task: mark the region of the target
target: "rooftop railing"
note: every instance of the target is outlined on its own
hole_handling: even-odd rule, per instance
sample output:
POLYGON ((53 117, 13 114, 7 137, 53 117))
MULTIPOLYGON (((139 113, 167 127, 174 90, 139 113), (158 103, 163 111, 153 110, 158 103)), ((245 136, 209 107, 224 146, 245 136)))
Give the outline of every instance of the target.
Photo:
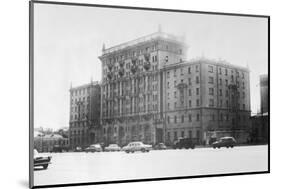
POLYGON ((112 52, 120 50, 125 48, 131 46, 144 42, 159 38, 173 40, 179 42, 181 41, 181 38, 170 34, 160 32, 156 32, 149 35, 138 38, 134 40, 123 43, 104 50, 103 53, 104 54, 112 53, 112 52))

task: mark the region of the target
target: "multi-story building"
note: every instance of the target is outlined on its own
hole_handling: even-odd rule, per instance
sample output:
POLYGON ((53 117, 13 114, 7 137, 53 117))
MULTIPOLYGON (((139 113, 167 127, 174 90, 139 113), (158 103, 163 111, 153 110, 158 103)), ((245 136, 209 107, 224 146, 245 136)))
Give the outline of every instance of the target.
POLYGON ((260 78, 260 88, 261 104, 261 113, 265 113, 268 112, 268 75, 261 75, 260 78))
POLYGON ((123 145, 131 141, 141 140, 146 143, 156 143, 160 142, 173 143, 178 137, 191 137, 199 143, 208 142, 211 138, 230 135, 236 137, 240 143, 247 139, 250 113, 250 91, 249 72, 247 68, 235 66, 222 61, 213 61, 205 59, 186 61, 187 48, 182 39, 159 31, 153 34, 106 49, 104 45, 100 58, 102 65, 101 104, 101 121, 103 128, 103 139, 105 143, 116 143, 123 145))
POLYGON ((251 141, 251 142, 256 143, 268 143, 269 120, 268 103, 269 103, 268 96, 269 93, 268 88, 268 75, 261 75, 260 78, 260 97, 261 95, 260 104, 260 113, 251 117, 252 126, 251 141))
POLYGON ((250 93, 249 70, 246 68, 232 65, 226 62, 209 60, 204 58, 171 64, 164 67, 163 83, 164 83, 163 89, 164 101, 163 101, 165 137, 167 143, 171 143, 179 137, 186 137, 191 138, 198 143, 210 143, 210 140, 224 136, 234 136, 240 142, 246 142, 249 134, 250 102, 250 93))
POLYGON ((116 143, 123 145, 131 141, 141 140, 147 143, 153 143, 163 141, 163 76, 163 67, 174 62, 180 62, 185 58, 186 46, 182 43, 182 39, 157 31, 159 32, 106 49, 103 47, 102 55, 99 57, 102 63, 101 105, 101 122, 103 126, 103 138, 106 143, 116 143))
POLYGON ((69 128, 70 148, 81 147, 85 147, 93 143, 100 142, 101 140, 100 135, 101 137, 100 112, 100 86, 98 82, 91 82, 88 84, 83 85, 73 88, 72 86, 70 89, 70 115, 69 128))

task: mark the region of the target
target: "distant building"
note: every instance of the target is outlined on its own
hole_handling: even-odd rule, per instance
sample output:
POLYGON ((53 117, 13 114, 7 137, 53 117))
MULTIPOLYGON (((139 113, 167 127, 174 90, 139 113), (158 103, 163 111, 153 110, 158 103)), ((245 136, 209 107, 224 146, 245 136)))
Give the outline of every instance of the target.
POLYGON ((269 117, 269 109, 268 105, 269 101, 268 96, 269 93, 268 88, 268 75, 261 75, 260 78, 260 96, 261 94, 260 110, 261 112, 251 117, 252 127, 251 138, 251 142, 256 143, 268 143, 268 137, 269 117))
POLYGON ((240 142, 245 142, 249 134, 250 102, 250 92, 249 69, 237 66, 225 62, 202 59, 191 61, 186 61, 187 47, 181 38, 158 31, 158 32, 107 49, 103 46, 102 55, 99 57, 102 63, 101 104, 101 121, 103 129, 102 135, 105 143, 116 143, 123 145, 131 141, 141 141, 152 144, 161 142, 172 143, 180 137, 187 137, 192 138, 199 144, 207 142, 212 138, 232 135, 240 142))
POLYGON ((261 75, 260 78, 260 88, 261 104, 261 108, 260 106, 261 112, 262 114, 268 112, 268 101, 269 103, 268 98, 268 75, 261 75))
POLYGON ((52 152, 53 149, 55 145, 57 145, 65 149, 68 149, 69 145, 69 141, 68 138, 66 138, 58 134, 49 134, 45 135, 39 132, 36 132, 35 130, 34 137, 34 149, 35 149, 40 152, 52 152))
POLYGON ((86 147, 94 143, 100 142, 101 140, 100 135, 101 137, 100 114, 100 86, 98 82, 91 82, 87 84, 76 87, 71 87, 70 92, 70 113, 69 128, 70 146, 73 150, 76 147, 86 147))

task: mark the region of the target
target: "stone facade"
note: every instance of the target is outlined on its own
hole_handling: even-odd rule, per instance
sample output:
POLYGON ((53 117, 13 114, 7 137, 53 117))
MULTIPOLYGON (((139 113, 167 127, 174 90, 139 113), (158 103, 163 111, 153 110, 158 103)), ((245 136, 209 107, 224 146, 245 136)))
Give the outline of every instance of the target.
POLYGON ((224 136, 234 136, 240 143, 245 143, 249 135, 250 117, 250 92, 249 69, 232 65, 226 62, 209 60, 201 57, 200 59, 177 63, 165 67, 164 76, 164 83, 163 92, 165 100, 163 102, 166 122, 164 123, 166 143, 173 143, 178 137, 187 137, 191 138, 196 142, 200 144, 209 143, 211 138, 218 138, 224 136))
POLYGON ((91 82, 91 83, 73 88, 71 86, 70 93, 70 117, 69 128, 70 148, 73 149, 78 146, 84 148, 94 143, 100 142, 102 139, 100 138, 101 134, 100 115, 100 86, 98 82, 91 82))
POLYGON ((163 65, 181 61, 185 58, 186 47, 177 37, 166 34, 159 31, 159 32, 107 49, 103 48, 103 54, 99 57, 102 63, 101 106, 101 122, 103 126, 103 138, 106 143, 117 143, 120 145, 124 145, 131 141, 142 141, 146 143, 153 144, 157 142, 163 142, 163 95, 162 91, 163 81, 163 65))
POLYGON ((162 142, 171 144, 180 137, 190 137, 198 144, 209 143, 211 139, 226 136, 233 136, 241 143, 246 142, 249 134, 250 102, 250 89, 249 72, 247 68, 233 65, 224 61, 214 61, 203 58, 195 60, 186 61, 187 46, 182 41, 184 40, 161 32, 156 33, 116 46, 106 49, 104 45, 101 57, 99 57, 102 63, 101 104, 101 123, 103 128, 102 135, 104 143, 117 143, 122 146, 132 141, 141 141, 151 144, 162 142))

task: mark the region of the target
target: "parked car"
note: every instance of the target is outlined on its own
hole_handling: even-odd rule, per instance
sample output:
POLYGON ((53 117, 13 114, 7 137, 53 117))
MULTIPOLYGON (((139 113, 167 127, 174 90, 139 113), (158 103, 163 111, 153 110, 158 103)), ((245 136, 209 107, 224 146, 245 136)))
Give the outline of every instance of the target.
POLYGON ((236 140, 232 137, 224 137, 220 138, 217 142, 216 140, 214 143, 212 143, 213 148, 217 148, 224 147, 229 148, 229 147, 233 148, 236 144, 236 140))
POLYGON ((166 150, 167 148, 167 146, 163 143, 159 143, 155 145, 154 148, 156 150, 166 150))
POLYGON ((70 150, 66 147, 59 145, 54 145, 51 152, 55 152, 53 153, 57 152, 61 152, 59 153, 64 152, 70 150))
POLYGON ((77 146, 74 150, 74 152, 82 152, 84 150, 82 148, 78 146, 78 148, 77 146))
POLYGON ((100 144, 93 144, 91 145, 85 149, 85 152, 102 152, 102 148, 100 144))
POLYGON ((105 151, 109 152, 112 151, 119 151, 122 149, 116 144, 111 144, 107 147, 105 147, 105 151))
POLYGON ((143 144, 143 142, 132 142, 130 143, 126 146, 125 146, 121 149, 127 153, 131 153, 129 152, 133 153, 137 151, 145 152, 149 152, 152 148, 152 146, 151 145, 143 144))
POLYGON ((193 149, 195 148, 195 144, 191 138, 180 138, 174 142, 174 144, 173 148, 176 149, 183 149, 181 148, 189 149, 189 148, 193 149))
POLYGON ((35 148, 34 150, 34 167, 43 167, 43 169, 47 169, 49 165, 51 162, 51 156, 44 156, 38 153, 38 152, 35 148))

